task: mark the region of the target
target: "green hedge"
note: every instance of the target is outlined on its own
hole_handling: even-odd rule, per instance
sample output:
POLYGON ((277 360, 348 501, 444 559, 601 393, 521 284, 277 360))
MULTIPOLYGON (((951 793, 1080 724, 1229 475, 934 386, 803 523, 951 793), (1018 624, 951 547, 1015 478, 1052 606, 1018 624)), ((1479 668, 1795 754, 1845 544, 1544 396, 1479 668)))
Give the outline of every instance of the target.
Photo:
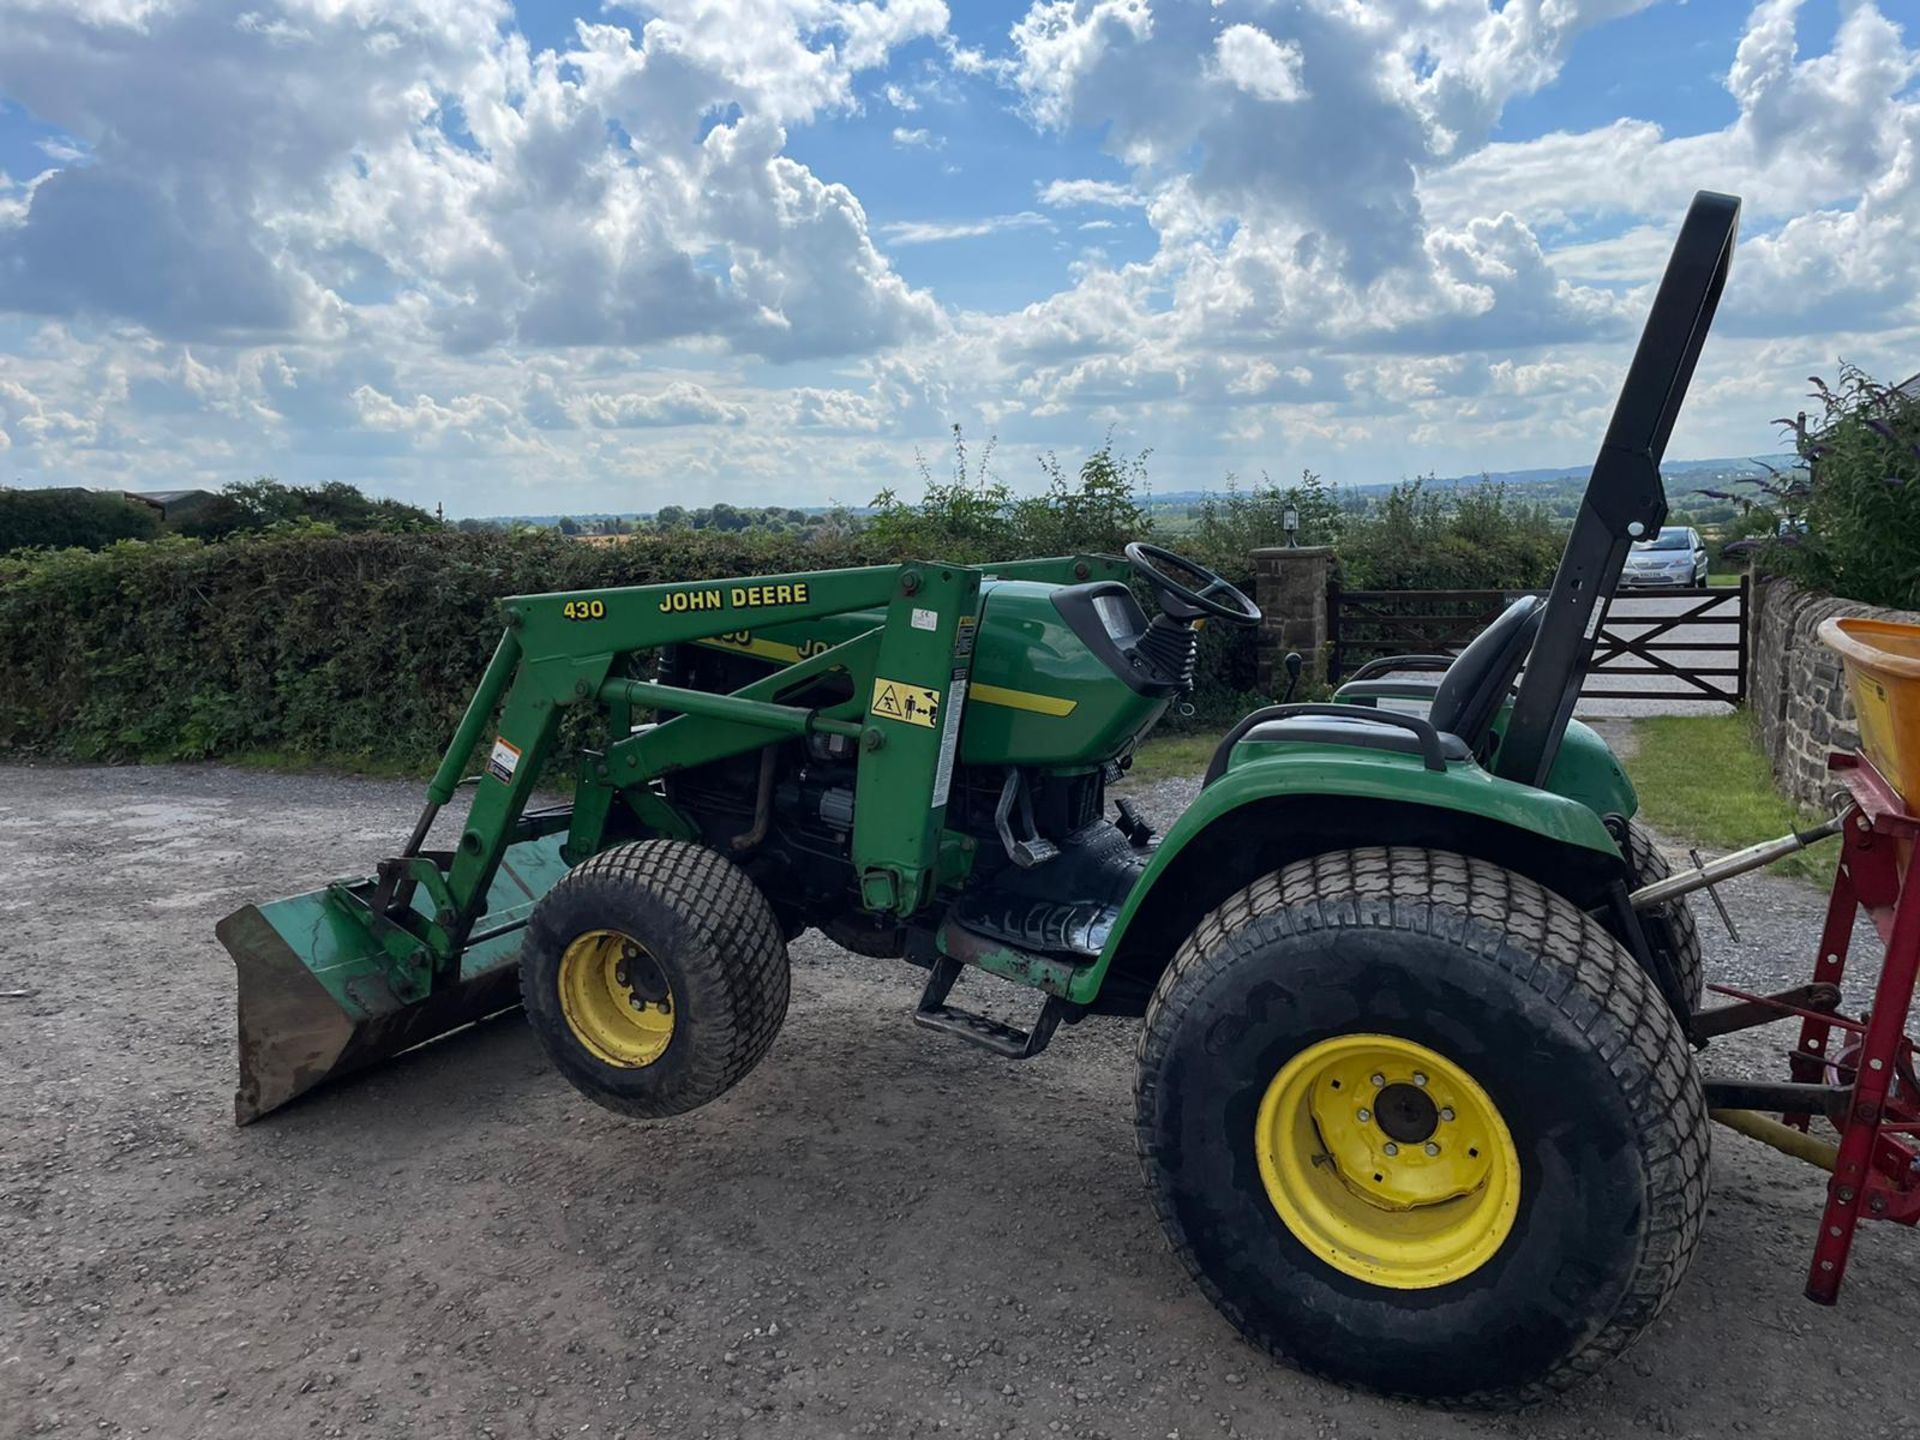
POLYGON ((182 540, 117 545, 94 555, 76 551, 26 553, 0 559, 0 750, 88 759, 195 758, 262 752, 418 765, 443 748, 499 635, 498 599, 518 593, 858 564, 868 559, 854 544, 803 544, 775 537, 677 534, 606 547, 587 546, 553 534, 308 534, 241 538, 210 546, 182 540))
MULTIPOLYGON (((498 600, 512 594, 828 568, 885 561, 882 541, 869 535, 815 540, 771 534, 674 531, 606 547, 582 544, 551 533, 336 534, 308 531, 200 543, 174 538, 116 545, 100 552, 27 552, 0 558, 0 752, 90 760, 195 759, 256 754, 415 770, 438 758, 499 636, 498 600)), ((1205 632, 1194 714, 1171 723, 1216 724, 1254 703, 1252 633, 1215 626, 1205 632)))

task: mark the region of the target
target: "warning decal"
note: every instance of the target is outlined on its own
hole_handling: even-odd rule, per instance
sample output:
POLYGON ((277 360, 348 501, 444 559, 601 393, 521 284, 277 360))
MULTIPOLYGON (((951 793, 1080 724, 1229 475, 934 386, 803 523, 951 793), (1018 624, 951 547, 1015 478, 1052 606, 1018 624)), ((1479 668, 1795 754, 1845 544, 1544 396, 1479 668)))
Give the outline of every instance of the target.
POLYGON ((502 738, 496 738, 490 755, 487 769, 490 776, 502 783, 511 783, 522 755, 521 749, 502 738))
POLYGON ((871 710, 873 715, 927 728, 936 727, 940 704, 940 695, 937 690, 879 677, 875 679, 871 710))

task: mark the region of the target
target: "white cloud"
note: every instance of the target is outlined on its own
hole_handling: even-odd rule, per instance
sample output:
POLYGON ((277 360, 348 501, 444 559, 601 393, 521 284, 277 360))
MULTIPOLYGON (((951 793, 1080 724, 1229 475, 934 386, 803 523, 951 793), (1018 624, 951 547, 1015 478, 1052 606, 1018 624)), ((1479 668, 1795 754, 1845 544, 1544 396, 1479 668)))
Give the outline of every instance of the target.
POLYGON ((411 325, 457 353, 498 345, 654 344, 696 337, 776 359, 850 352, 896 342, 939 323, 932 299, 907 287, 872 245, 858 200, 784 155, 785 125, 852 102, 851 78, 905 39, 944 28, 944 5, 754 0, 750 26, 691 0, 656 5, 638 38, 620 26, 579 24, 574 49, 536 55, 510 30, 504 0, 288 1, 223 28, 197 6, 147 12, 143 44, 112 44, 46 16, 16 17, 0 50, 0 89, 89 148, 92 164, 58 170, 38 182, 22 219, 0 231, 0 305, 30 312, 131 321, 161 335, 234 341, 340 336, 385 301, 384 320, 411 325), (731 107, 738 113, 700 135, 688 117, 731 107))
POLYGON ((567 508, 640 508, 698 496, 754 503, 866 498, 950 423, 1062 453, 1111 425, 1185 482, 1304 463, 1376 479, 1413 469, 1577 462, 1594 441, 1686 198, 1703 183, 1747 195, 1747 236, 1674 453, 1730 453, 1764 446, 1780 390, 1846 356, 1906 372, 1920 339, 1920 49, 1904 9, 1848 0, 1817 54, 1795 0, 1760 0, 1701 63, 1722 72, 1733 119, 1700 135, 1675 131, 1676 106, 1519 142, 1490 140, 1510 102, 1552 84, 1575 43, 1640 0, 1218 0, 1038 0, 1000 45, 962 46, 932 0, 665 0, 604 8, 546 53, 518 36, 506 0, 14 0, 0 17, 0 94, 33 116, 27 176, 0 179, 0 418, 10 473, 47 483, 215 483, 270 468, 300 479, 350 477, 460 511, 567 508), (870 224, 865 202, 831 161, 794 159, 791 133, 818 157, 843 124, 968 160, 991 103, 1014 106, 1034 137, 998 179, 1034 189, 1030 211, 957 188, 945 217, 870 224), (989 294, 1030 288, 1000 310, 956 311, 901 276, 943 276, 973 252, 912 248, 1002 234, 1023 236, 989 294))
POLYGON ((1302 75, 1304 56, 1298 43, 1277 41, 1265 32, 1247 24, 1237 24, 1221 32, 1216 41, 1216 62, 1223 78, 1255 99, 1286 104, 1303 99, 1306 93, 1302 75))
POLYGON ((882 232, 894 245, 916 245, 968 238, 975 238, 1008 230, 1051 226, 1052 222, 1045 216, 1031 210, 974 220, 946 222, 930 221, 893 222, 882 226, 882 232))
POLYGON ((1145 198, 1133 187, 1114 182, 1092 179, 1055 179, 1038 188, 1038 198, 1042 204, 1061 208, 1089 206, 1120 208, 1144 207, 1145 198))
POLYGON ((628 428, 715 424, 739 425, 747 419, 746 407, 719 399, 701 385, 677 381, 656 393, 598 393, 582 396, 578 409, 585 422, 601 428, 628 428))

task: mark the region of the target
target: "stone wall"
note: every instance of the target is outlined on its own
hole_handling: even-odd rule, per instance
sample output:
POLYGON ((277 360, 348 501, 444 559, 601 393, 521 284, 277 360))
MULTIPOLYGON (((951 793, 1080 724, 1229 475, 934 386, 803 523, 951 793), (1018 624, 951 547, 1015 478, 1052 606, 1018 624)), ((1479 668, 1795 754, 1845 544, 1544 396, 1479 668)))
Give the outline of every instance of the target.
POLYGON ((1258 685, 1264 693, 1275 694, 1285 685, 1282 663, 1287 652, 1296 651, 1304 658, 1303 678, 1306 683, 1322 683, 1326 677, 1328 628, 1327 597, 1328 582, 1334 560, 1332 548, 1324 546, 1262 547, 1251 552, 1255 567, 1256 601, 1264 614, 1258 637, 1258 685))
POLYGON ((1783 578, 1756 579, 1751 588, 1749 702, 1763 745, 1782 790, 1801 805, 1822 811, 1835 787, 1826 770, 1829 751, 1851 749, 1859 742, 1840 658, 1817 638, 1818 624, 1832 616, 1864 616, 1920 624, 1920 614, 1874 607, 1802 589, 1783 578))

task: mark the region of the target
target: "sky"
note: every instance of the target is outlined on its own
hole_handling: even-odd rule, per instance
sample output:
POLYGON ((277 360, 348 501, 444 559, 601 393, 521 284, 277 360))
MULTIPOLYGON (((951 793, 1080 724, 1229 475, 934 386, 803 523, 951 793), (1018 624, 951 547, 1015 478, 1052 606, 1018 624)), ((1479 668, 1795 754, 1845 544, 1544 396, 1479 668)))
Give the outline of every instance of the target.
POLYGON ((209 488, 262 473, 301 483, 338 479, 458 515, 653 510, 664 504, 863 504, 884 487, 917 491, 916 455, 941 468, 955 423, 1016 490, 1040 488, 1040 456, 1148 448, 1160 492, 1317 472, 1335 484, 1585 463, 1594 453, 1672 235, 1698 187, 1745 198, 1740 252, 1670 458, 1777 453, 1774 424, 1843 359, 1895 380, 1920 367, 1920 5, 1913 0, 1041 0, 1031 5, 932 0, 239 0, 0 0, 0 484, 209 488))

